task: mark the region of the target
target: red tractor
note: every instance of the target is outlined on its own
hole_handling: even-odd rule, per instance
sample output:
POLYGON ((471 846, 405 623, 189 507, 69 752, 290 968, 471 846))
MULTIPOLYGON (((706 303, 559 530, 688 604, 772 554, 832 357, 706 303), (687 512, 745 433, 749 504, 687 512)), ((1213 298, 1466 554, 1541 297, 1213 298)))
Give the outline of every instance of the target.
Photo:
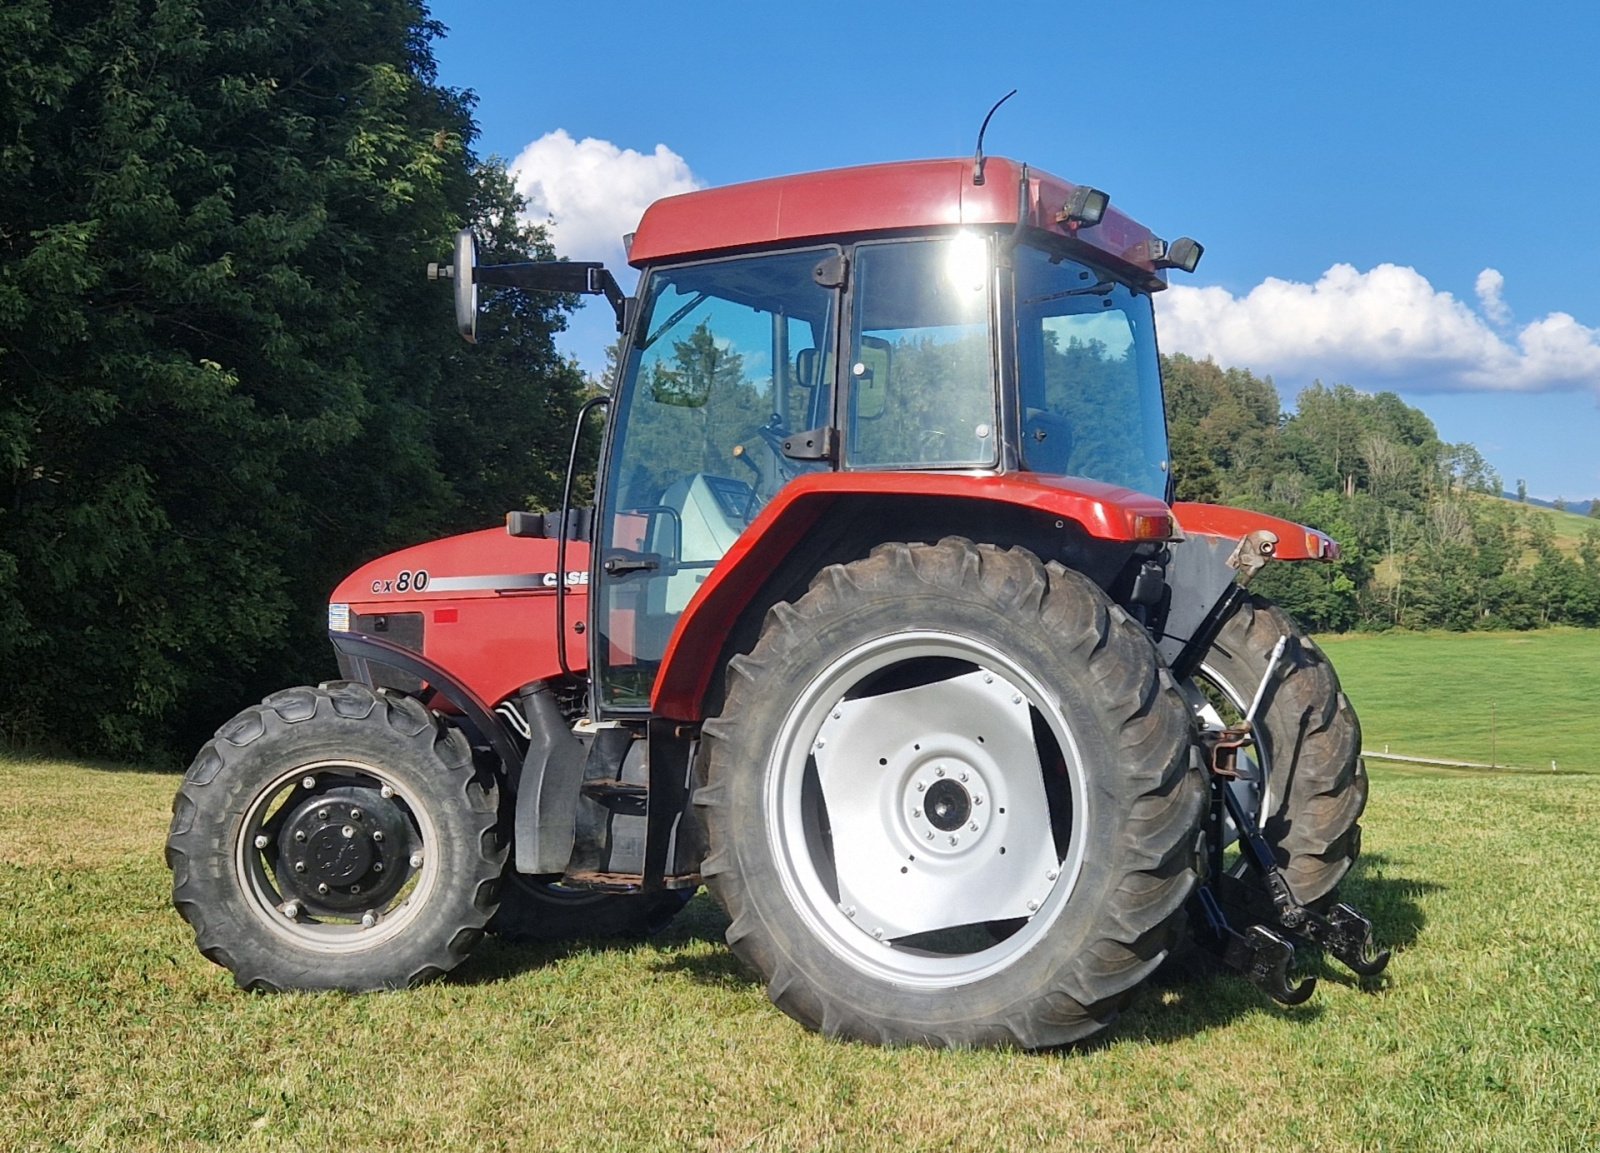
POLYGON ((652 205, 630 241, 639 294, 629 299, 602 266, 564 261, 478 267, 470 233, 435 277, 452 279, 463 335, 474 337, 478 287, 604 294, 615 307, 624 350, 609 392, 584 407, 608 409, 593 509, 565 507, 390 554, 357 570, 333 592, 328 624, 343 680, 278 692, 226 723, 196 757, 177 796, 167 849, 177 905, 203 951, 249 989, 404 987, 453 969, 486 930, 517 939, 646 932, 665 923, 704 882, 730 918, 727 938, 785 1012, 825 1034, 893 1044, 1056 1046, 1096 1033, 1167 956, 1184 929, 1283 1002, 1304 1000, 1314 979, 1292 975, 1296 943, 1321 948, 1365 975, 1383 968, 1367 922, 1334 895, 1356 857, 1367 789, 1357 721, 1325 656, 1284 613, 1245 588, 1264 562, 1326 561, 1338 547, 1319 531, 1237 509, 1174 502, 1152 302, 1171 268, 1193 271, 1201 246, 1160 238, 1108 206, 1106 195, 994 157, 827 171, 675 196, 652 205))

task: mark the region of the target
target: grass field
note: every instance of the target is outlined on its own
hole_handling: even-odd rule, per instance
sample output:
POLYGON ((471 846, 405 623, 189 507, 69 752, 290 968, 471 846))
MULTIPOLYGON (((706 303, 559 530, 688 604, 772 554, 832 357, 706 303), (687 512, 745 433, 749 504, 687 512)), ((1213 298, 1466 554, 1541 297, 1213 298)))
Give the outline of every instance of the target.
MULTIPOLYGON (((703 894, 665 934, 644 944, 516 948, 489 942, 448 982, 388 995, 245 995, 194 950, 190 932, 171 909, 161 852, 174 774, 0 757, 0 1149, 662 1149, 1190 1150, 1238 1145, 1313 1150, 1495 1150, 1564 1153, 1600 1148, 1600 882, 1592 851, 1600 816, 1600 775, 1422 775, 1374 767, 1363 859, 1345 890, 1398 953, 1380 985, 1367 990, 1331 969, 1310 1004, 1285 1010, 1231 976, 1171 968, 1144 990, 1107 1040, 1061 1054, 889 1051, 823 1041, 782 1016, 721 943, 722 915, 703 894)), ((1421 637, 1391 650, 1392 637, 1329 644, 1371 729, 1427 712, 1379 693, 1428 691, 1444 710, 1461 706, 1430 660, 1495 638, 1421 637), (1373 679, 1390 661, 1403 660, 1411 680, 1373 679)), ((1576 636, 1539 633, 1501 659, 1530 666, 1574 660, 1576 636)))
POLYGON ((1362 722, 1365 744, 1369 750, 1498 764, 1547 771, 1553 759, 1561 771, 1600 771, 1600 630, 1554 629, 1531 632, 1353 634, 1320 638, 1362 722))

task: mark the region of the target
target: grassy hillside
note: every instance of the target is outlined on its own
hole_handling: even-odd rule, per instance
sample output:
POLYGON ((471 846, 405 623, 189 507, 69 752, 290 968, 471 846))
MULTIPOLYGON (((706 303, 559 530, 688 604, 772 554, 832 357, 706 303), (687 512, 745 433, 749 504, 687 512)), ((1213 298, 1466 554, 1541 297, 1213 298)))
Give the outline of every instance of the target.
POLYGON ((1505 498, 1486 497, 1527 516, 1530 523, 1537 522, 1542 523, 1550 529, 1558 545, 1566 551, 1575 553, 1584 536, 1591 530, 1600 528, 1600 519, 1592 518, 1579 512, 1563 511, 1532 503, 1524 503, 1505 498))
POLYGON ((1530 632, 1350 634, 1319 639, 1338 671, 1347 694, 1361 719, 1366 748, 1547 770, 1554 759, 1561 770, 1600 771, 1600 630, 1553 629, 1530 632))

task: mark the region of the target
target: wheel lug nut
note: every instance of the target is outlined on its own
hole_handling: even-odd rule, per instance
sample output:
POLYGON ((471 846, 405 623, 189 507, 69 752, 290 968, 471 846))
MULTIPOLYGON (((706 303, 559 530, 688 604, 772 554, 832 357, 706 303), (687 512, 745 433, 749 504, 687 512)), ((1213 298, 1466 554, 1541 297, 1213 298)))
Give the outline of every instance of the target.
POLYGON ((409 863, 412 868, 419 868, 423 865, 424 855, 420 850, 411 854, 409 858, 409 863))
POLYGON ((302 861, 298 861, 294 863, 294 871, 301 874, 305 873, 307 869, 306 863, 302 861))
POLYGON ((945 774, 945 769, 941 766, 935 769, 935 775, 942 778, 945 774))
POLYGON ((959 839, 957 835, 951 835, 949 838, 949 843, 953 846, 959 844, 959 839))
POLYGON ((317 892, 321 895, 327 895, 330 890, 329 886, 325 883, 319 883, 317 887, 317 892))
POLYGON ((358 808, 351 808, 349 812, 349 816, 351 820, 358 821, 362 819, 362 811, 358 808))
POLYGON ((322 808, 317 811, 317 820, 327 820, 329 816, 329 812, 326 808, 322 808))
POLYGON ((935 836, 934 832, 930 830, 926 832, 925 837, 928 840, 933 840, 935 836))
POLYGON ((983 804, 983 797, 976 795, 973 798, 973 804, 976 806, 983 804))
POLYGON ((959 775, 959 780, 964 783, 968 781, 969 777, 968 773, 962 771, 959 775))
POLYGON ((372 840, 375 842, 382 842, 385 838, 382 830, 374 830, 372 834, 372 840))
POLYGON ((1023 701, 1023 696, 1019 693, 1015 693, 1012 698, 1012 704, 1021 704, 1023 701))
POLYGON ((341 834, 346 838, 351 838, 354 836, 355 832, 354 828, 349 825, 344 825, 341 830, 341 834))
POLYGON ((254 839, 254 847, 259 850, 267 848, 270 843, 270 839, 265 834, 257 834, 254 839))
POLYGON ((351 894, 358 894, 361 890, 361 886, 358 884, 353 884, 349 887, 351 894))
POLYGON ((1059 871, 1053 868, 1046 871, 1047 880, 1054 881, 1059 877, 1059 871))
POLYGON ((307 839, 306 833, 302 830, 297 830, 294 835, 294 839, 299 843, 304 843, 307 839))
POLYGON ((315 788, 316 782, 314 777, 311 776, 307 776, 302 779, 301 784, 304 789, 310 790, 315 788))
POLYGON ((974 821, 969 824, 969 830, 975 832, 979 831, 979 827, 978 822, 974 821))
POLYGON ((362 927, 370 929, 376 925, 377 919, 373 913, 367 912, 362 915, 361 922, 362 927))
POLYGON ((912 816, 915 818, 921 818, 923 814, 921 808, 917 808, 912 810, 912 816))
POLYGON ((916 788, 918 792, 925 791, 926 787, 925 782, 918 781, 916 785, 916 788))
POLYGON ((288 901, 279 907, 280 913, 288 919, 293 919, 299 916, 300 906, 298 902, 294 901, 288 901))
POLYGON ((376 873, 382 872, 384 869, 384 865, 381 861, 373 862, 372 871, 376 873))
POLYGON ((1036 900, 1029 900, 1027 903, 1027 907, 1030 912, 1035 911, 1039 908, 1039 902, 1036 900))
POLYGON ((394 791, 392 787, 386 784, 380 788, 380 796, 386 799, 392 799, 394 795, 394 791))

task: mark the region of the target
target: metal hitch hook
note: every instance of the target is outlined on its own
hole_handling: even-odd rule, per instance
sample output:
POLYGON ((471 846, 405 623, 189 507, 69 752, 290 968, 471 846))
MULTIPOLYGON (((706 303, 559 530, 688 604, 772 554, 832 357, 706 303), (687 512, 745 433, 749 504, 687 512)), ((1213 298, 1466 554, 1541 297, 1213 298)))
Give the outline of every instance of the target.
POLYGON ((1290 1006, 1304 1003, 1314 994, 1317 983, 1316 976, 1307 976, 1297 981, 1290 977, 1289 970, 1295 959, 1295 948, 1289 940, 1264 926, 1256 924, 1237 936, 1226 960, 1277 1002, 1290 1006))
POLYGON ((1358 975, 1364 977, 1376 976, 1385 970, 1392 956, 1392 949, 1377 950, 1373 941, 1371 923, 1348 904, 1339 903, 1327 912, 1327 918, 1336 930, 1337 946, 1330 945, 1329 950, 1340 961, 1358 975))

